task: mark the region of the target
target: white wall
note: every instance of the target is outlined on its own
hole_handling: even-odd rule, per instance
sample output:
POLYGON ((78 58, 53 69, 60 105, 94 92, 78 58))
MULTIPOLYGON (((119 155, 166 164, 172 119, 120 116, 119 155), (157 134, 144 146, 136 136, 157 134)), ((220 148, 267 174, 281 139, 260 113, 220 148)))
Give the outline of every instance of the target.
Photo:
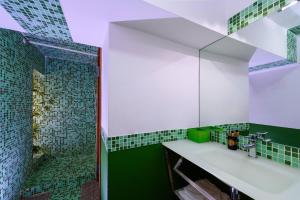
POLYGON ((110 27, 110 41, 108 74, 109 114, 109 137, 120 135, 124 135, 170 129, 186 128, 198 126, 199 94, 198 82, 199 66, 198 50, 194 49, 139 31, 112 24, 110 27))
POLYGON ((101 98, 102 102, 101 101, 102 105, 101 110, 102 108, 101 115, 101 127, 103 130, 106 137, 108 133, 108 79, 109 59, 109 29, 105 30, 105 37, 102 48, 102 70, 101 74, 102 80, 102 94, 101 98))
POLYGON ((206 52, 201 52, 200 67, 200 126, 216 125, 234 123, 244 123, 249 121, 249 91, 248 68, 248 62, 234 58, 229 57, 206 52))
POLYGON ((250 122, 253 123, 285 127, 294 128, 300 128, 300 108, 299 104, 300 100, 300 94, 299 90, 300 80, 300 67, 299 63, 294 65, 288 66, 272 70, 261 72, 251 73, 250 78, 250 122))

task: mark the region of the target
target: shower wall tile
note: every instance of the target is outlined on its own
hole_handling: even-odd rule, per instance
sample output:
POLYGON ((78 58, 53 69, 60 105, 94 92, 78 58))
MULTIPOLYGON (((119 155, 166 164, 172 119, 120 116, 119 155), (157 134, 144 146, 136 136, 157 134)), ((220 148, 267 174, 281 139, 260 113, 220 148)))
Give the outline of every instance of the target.
POLYGON ((40 141, 41 146, 47 149, 51 154, 71 152, 81 152, 95 147, 96 137, 96 66, 63 60, 47 58, 46 67, 45 80, 44 85, 45 89, 44 100, 44 110, 40 126, 41 130, 40 141))
POLYGON ((21 186, 29 170, 32 158, 32 73, 33 67, 43 72, 44 62, 44 58, 35 47, 28 44, 24 44, 23 40, 23 36, 19 33, 10 30, 0 29, 0 200, 11 200, 18 199, 19 197, 21 186))
POLYGON ((34 45, 42 52, 44 56, 51 58, 55 58, 59 59, 72 61, 76 62, 85 63, 96 65, 97 65, 97 58, 98 48, 93 46, 82 44, 71 42, 69 41, 52 38, 47 38, 30 34, 26 34, 26 39, 35 43, 34 45), (69 48, 69 51, 64 50, 69 48), (54 46, 58 48, 54 48, 51 46, 54 46), (44 44, 42 45, 39 44, 44 44), (49 45, 47 46, 44 45, 49 45))
POLYGON ((13 18, 29 33, 40 36, 60 39, 72 41, 71 35, 60 4, 59 0, 13 0, 0 0, 0 3, 13 18))
POLYGON ((297 62, 297 34, 299 34, 298 29, 296 26, 295 28, 289 29, 287 32, 287 59, 295 63, 297 62))

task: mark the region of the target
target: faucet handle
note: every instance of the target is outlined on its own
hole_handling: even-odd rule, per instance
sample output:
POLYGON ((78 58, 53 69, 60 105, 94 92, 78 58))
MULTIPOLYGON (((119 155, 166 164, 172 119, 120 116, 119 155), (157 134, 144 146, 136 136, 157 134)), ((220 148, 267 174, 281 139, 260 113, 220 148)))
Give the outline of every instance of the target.
POLYGON ((258 138, 258 139, 265 140, 266 138, 266 134, 267 136, 268 132, 257 132, 256 134, 258 138))
POLYGON ((272 139, 264 139, 263 141, 267 143, 272 141, 270 140, 272 139))
POLYGON ((269 133, 267 132, 258 132, 255 134, 260 135, 265 135, 269 133))
POLYGON ((248 135, 244 137, 249 140, 247 141, 252 143, 255 142, 256 142, 257 136, 256 134, 248 134, 248 135))

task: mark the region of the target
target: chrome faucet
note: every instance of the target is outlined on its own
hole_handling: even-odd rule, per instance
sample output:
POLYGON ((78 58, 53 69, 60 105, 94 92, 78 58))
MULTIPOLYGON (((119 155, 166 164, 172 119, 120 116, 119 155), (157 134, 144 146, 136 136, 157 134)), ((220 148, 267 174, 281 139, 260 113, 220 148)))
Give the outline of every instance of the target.
POLYGON ((244 137, 248 139, 248 144, 242 146, 244 149, 248 151, 248 156, 253 158, 257 158, 256 149, 256 144, 258 140, 261 140, 266 142, 270 142, 272 140, 270 139, 266 139, 266 136, 268 132, 258 132, 255 134, 250 134, 247 136, 244 137))

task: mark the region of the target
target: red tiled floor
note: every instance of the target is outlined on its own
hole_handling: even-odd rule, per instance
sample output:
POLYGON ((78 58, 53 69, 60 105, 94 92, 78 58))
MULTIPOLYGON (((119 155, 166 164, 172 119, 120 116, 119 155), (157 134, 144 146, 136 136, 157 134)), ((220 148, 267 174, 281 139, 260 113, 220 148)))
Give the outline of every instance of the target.
POLYGON ((31 197, 21 199, 24 200, 49 200, 51 196, 51 193, 50 192, 46 192, 44 193, 38 194, 31 197))
POLYGON ((99 200, 100 198, 100 189, 97 181, 95 180, 86 183, 82 185, 81 190, 81 195, 80 200, 99 200))

